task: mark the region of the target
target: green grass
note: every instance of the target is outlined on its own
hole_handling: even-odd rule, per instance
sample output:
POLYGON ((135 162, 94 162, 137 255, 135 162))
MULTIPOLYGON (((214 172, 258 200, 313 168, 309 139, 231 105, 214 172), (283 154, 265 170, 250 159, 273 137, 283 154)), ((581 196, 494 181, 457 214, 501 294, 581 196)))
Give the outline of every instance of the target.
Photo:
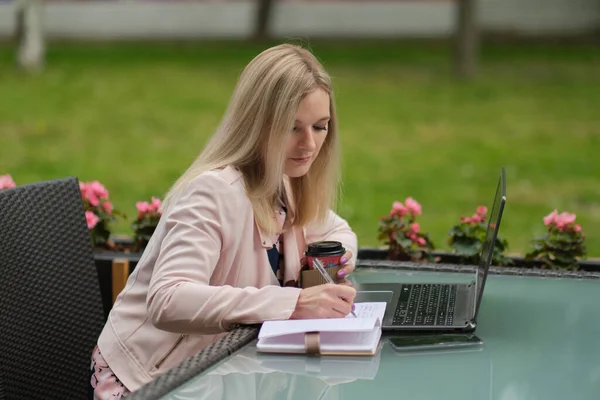
MULTIPOLYGON (((451 74, 449 48, 445 44, 390 42, 316 43, 310 45, 334 78, 343 144, 344 170, 344 196, 338 209, 358 233, 360 246, 376 246, 378 218, 388 212, 393 201, 412 196, 423 205, 422 229, 429 232, 439 248, 446 248, 446 232, 463 215, 470 215, 479 204, 490 204, 500 167, 506 166, 508 201, 500 233, 508 239, 511 254, 526 251, 531 237, 543 232, 542 217, 556 208, 576 213, 587 237, 588 255, 600 257, 600 49, 591 45, 491 45, 484 48, 480 75, 471 83, 456 81, 451 74)), ((136 201, 161 195, 197 155, 219 121, 241 69, 264 45, 231 42, 184 44, 51 44, 46 71, 31 77, 13 69, 13 49, 6 45, 0 46, 0 174, 11 173, 18 184, 76 174, 83 181, 98 179, 109 189, 115 207, 133 217, 136 201)), ((129 222, 117 225, 117 233, 129 233, 129 222)))

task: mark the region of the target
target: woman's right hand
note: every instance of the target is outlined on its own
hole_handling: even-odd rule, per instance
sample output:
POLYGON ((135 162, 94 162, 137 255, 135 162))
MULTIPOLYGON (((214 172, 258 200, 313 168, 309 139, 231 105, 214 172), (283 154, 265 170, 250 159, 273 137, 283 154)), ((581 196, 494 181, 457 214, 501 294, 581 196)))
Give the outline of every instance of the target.
POLYGON ((350 286, 331 284, 323 284, 301 290, 295 309, 290 318, 291 319, 331 318, 342 318, 349 314, 354 308, 353 303, 357 290, 350 286))

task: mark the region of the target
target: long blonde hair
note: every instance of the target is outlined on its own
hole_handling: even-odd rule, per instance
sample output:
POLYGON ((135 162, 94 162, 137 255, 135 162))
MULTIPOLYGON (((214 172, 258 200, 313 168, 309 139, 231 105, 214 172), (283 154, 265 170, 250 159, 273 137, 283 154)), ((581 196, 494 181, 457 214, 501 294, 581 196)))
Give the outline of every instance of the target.
POLYGON ((283 191, 283 180, 286 145, 295 120, 295 116, 301 100, 309 93, 319 87, 328 93, 330 101, 330 119, 326 138, 317 157, 306 175, 298 178, 290 178, 291 196, 294 200, 295 210, 292 223, 297 226, 304 226, 310 222, 324 220, 329 209, 335 207, 338 187, 338 146, 337 121, 330 77, 316 58, 308 50, 295 45, 283 44, 265 50, 253 59, 244 69, 234 91, 222 121, 202 152, 187 170, 175 183, 167 194, 163 202, 163 210, 190 181, 205 171, 231 166, 238 168, 242 173, 246 192, 252 204, 257 225, 266 232, 274 233, 278 230, 275 221, 273 211, 283 191))

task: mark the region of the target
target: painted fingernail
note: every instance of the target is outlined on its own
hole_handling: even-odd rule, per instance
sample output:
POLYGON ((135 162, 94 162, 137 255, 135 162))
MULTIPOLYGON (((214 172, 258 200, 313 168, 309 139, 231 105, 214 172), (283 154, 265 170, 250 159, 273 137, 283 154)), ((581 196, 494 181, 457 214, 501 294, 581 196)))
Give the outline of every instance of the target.
POLYGON ((337 275, 339 278, 343 278, 346 274, 347 273, 343 270, 339 270, 337 273, 337 275))
POLYGON ((344 264, 348 261, 346 257, 342 257, 340 260, 340 263, 343 264, 344 264))
POLYGON ((352 311, 355 311, 355 304, 353 304, 352 307, 352 311))

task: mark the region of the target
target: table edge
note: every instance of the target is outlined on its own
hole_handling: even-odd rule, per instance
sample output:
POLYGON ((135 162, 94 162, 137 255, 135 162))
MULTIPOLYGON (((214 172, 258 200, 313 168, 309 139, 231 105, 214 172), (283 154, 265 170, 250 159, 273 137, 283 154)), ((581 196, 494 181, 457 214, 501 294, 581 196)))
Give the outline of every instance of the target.
POLYGON ((238 326, 222 338, 166 372, 140 388, 127 397, 128 400, 150 400, 159 399, 166 395, 175 389, 180 387, 190 380, 251 342, 258 337, 259 325, 253 325, 251 326, 238 326))
MULTIPOLYGON (((356 265, 356 269, 393 269, 419 271, 465 273, 474 273, 477 267, 473 265, 445 264, 439 263, 421 263, 400 261, 388 260, 364 260, 358 259, 356 265)), ((556 270, 532 268, 504 267, 492 266, 489 270, 489 274, 500 275, 511 275, 554 278, 587 279, 600 279, 600 272, 577 270, 556 270)))

